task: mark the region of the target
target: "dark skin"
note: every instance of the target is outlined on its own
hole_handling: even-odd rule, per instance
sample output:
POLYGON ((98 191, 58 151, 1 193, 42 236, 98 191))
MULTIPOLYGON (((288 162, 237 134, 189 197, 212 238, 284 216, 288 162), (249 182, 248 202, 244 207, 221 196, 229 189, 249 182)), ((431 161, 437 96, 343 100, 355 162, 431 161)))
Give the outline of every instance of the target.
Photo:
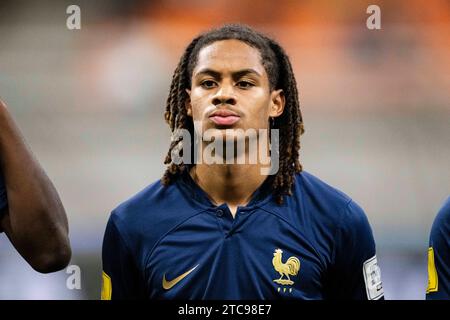
POLYGON ((43 273, 55 272, 66 267, 71 259, 71 250, 68 235, 68 223, 64 208, 56 190, 48 177, 33 155, 4 103, 0 101, 0 170, 3 175, 8 198, 8 205, 0 222, 0 231, 4 231, 13 245, 23 258, 37 271, 43 273))
MULTIPOLYGON (((212 43, 200 50, 197 63, 193 71, 191 82, 191 88, 188 92, 190 98, 187 102, 187 113, 196 121, 201 122, 203 132, 208 129, 219 130, 223 132, 227 129, 269 129, 269 117, 278 117, 283 113, 285 102, 282 90, 271 90, 268 76, 262 63, 259 51, 243 42, 238 40, 224 40, 212 43), (231 125, 225 126, 219 126, 210 119, 209 115, 217 109, 230 110, 239 115, 239 121, 231 125)), ((238 206, 244 206, 250 201, 251 196, 266 178, 260 171, 262 164, 207 164, 203 163, 194 166, 191 170, 190 174, 197 183, 209 196, 213 202, 218 205, 226 202, 234 218, 238 206)), ((209 142, 204 142, 204 148, 209 142)))

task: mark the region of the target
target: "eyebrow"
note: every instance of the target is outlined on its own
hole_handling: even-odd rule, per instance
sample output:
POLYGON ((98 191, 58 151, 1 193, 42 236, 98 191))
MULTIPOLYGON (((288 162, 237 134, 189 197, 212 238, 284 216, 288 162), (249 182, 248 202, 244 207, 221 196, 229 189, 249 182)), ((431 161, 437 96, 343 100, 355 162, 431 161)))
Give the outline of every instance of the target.
MULTIPOLYGON (((252 74, 262 78, 262 75, 254 69, 248 68, 249 69, 245 69, 232 72, 232 77, 235 78, 239 78, 245 75, 247 75, 252 74)), ((219 78, 221 77, 221 73, 217 71, 211 69, 205 68, 196 73, 195 76, 196 77, 203 75, 209 75, 215 78, 219 78)))

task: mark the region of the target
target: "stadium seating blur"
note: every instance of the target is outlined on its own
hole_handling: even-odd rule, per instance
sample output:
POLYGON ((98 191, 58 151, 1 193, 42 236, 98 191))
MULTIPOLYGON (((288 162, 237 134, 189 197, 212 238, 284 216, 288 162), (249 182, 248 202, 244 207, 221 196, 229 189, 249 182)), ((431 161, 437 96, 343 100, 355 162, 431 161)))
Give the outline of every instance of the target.
POLYGON ((1 0, 0 5, 0 97, 6 101, 36 155, 56 185, 68 213, 73 254, 72 264, 80 265, 82 273, 82 290, 67 290, 65 270, 48 276, 35 273, 12 248, 4 235, 0 235, 0 299, 98 299, 100 294, 102 238, 109 212, 121 202, 161 176, 164 167, 162 162, 169 143, 169 131, 163 119, 166 98, 173 71, 184 48, 196 33, 227 22, 246 23, 276 38, 288 52, 295 70, 306 131, 302 140, 301 160, 305 169, 344 191, 365 209, 373 228, 385 290, 386 299, 424 299, 427 278, 426 254, 431 223, 439 207, 450 192, 450 1, 381 1, 262 1, 255 5, 253 1, 124 1, 23 1, 1 0), (377 3, 381 9, 382 30, 366 29, 366 7, 377 3), (81 7, 82 30, 67 30, 67 6, 75 3, 81 7))

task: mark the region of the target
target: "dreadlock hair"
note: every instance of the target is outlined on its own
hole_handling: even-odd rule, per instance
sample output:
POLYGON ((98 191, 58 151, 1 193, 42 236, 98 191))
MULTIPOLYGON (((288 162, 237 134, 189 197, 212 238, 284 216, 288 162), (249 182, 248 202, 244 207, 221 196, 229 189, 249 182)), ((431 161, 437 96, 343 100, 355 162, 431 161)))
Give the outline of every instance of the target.
MULTIPOLYGON (((260 51, 261 61, 268 75, 271 90, 282 89, 285 97, 285 107, 283 113, 272 121, 270 128, 279 130, 279 169, 271 182, 271 190, 277 203, 283 204, 283 196, 292 194, 292 187, 296 173, 302 172, 302 167, 299 161, 300 136, 304 131, 302 116, 299 104, 297 87, 295 78, 289 58, 283 49, 277 42, 245 25, 235 24, 229 24, 202 34, 193 39, 185 50, 173 75, 169 94, 166 105, 165 118, 173 134, 180 129, 186 129, 194 137, 194 126, 192 118, 187 115, 186 102, 189 98, 186 89, 190 89, 192 73, 196 65, 199 53, 202 48, 217 41, 234 39, 241 41, 260 51)), ((181 146, 182 136, 172 140, 164 164, 168 165, 161 182, 166 186, 176 181, 185 170, 189 169, 196 164, 172 163, 171 151, 181 146)))

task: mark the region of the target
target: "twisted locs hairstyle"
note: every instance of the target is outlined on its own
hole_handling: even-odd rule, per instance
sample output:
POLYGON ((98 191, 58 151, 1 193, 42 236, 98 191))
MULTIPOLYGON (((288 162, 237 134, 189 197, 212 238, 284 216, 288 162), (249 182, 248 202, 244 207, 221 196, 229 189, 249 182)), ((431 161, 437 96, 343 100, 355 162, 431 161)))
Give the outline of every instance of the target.
MULTIPOLYGON (((282 89, 285 97, 285 107, 283 113, 270 124, 270 129, 279 129, 279 169, 271 183, 271 189, 277 203, 283 204, 283 196, 292 194, 292 187, 296 173, 302 172, 302 167, 299 161, 300 136, 304 131, 302 117, 298 99, 298 94, 295 77, 288 57, 281 46, 273 40, 247 26, 236 24, 230 24, 204 33, 193 39, 185 50, 173 75, 169 94, 166 105, 165 118, 173 134, 180 129, 187 129, 193 138, 194 134, 194 126, 192 118, 187 115, 186 103, 189 98, 186 89, 191 89, 191 77, 197 62, 199 51, 206 46, 217 41, 233 39, 241 41, 260 51, 261 61, 268 75, 271 90, 282 89)), ((184 171, 195 165, 193 160, 190 165, 182 163, 178 164, 173 163, 171 155, 173 150, 181 149, 182 136, 171 140, 170 147, 164 162, 168 166, 162 179, 163 185, 169 185, 178 179, 184 171)))

